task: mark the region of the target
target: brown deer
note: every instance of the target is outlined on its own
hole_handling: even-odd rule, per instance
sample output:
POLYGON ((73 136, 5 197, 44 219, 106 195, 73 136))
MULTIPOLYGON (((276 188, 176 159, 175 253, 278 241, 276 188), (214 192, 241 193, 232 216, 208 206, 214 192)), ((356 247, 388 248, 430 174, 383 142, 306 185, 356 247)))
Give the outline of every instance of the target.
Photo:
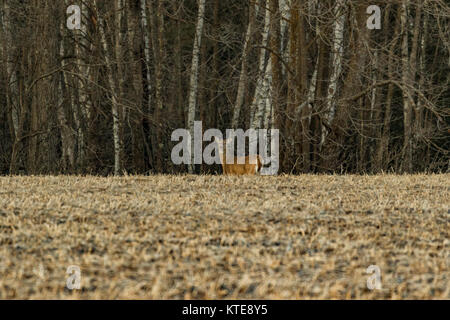
POLYGON ((233 164, 226 164, 226 155, 227 145, 232 142, 232 138, 226 139, 224 140, 220 138, 216 137, 215 140, 218 145, 219 151, 219 155, 224 175, 254 175, 260 173, 261 169, 263 165, 263 158, 259 155, 254 155, 233 157, 233 164), (244 163, 238 163, 242 161, 244 163))

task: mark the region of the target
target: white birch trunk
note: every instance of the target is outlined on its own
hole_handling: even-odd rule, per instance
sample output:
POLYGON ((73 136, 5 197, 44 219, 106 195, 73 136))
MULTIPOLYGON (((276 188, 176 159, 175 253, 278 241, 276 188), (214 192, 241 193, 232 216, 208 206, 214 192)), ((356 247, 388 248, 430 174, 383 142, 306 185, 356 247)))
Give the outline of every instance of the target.
POLYGON ((318 62, 317 62, 314 70, 309 88, 308 95, 308 100, 307 98, 309 111, 308 116, 308 120, 309 124, 311 124, 311 120, 312 114, 313 104, 315 100, 316 87, 317 83, 317 76, 318 62))
POLYGON ((378 52, 379 51, 375 50, 374 55, 374 61, 373 63, 374 67, 372 71, 373 76, 372 77, 372 83, 373 87, 371 95, 371 101, 370 116, 370 120, 372 124, 373 122, 373 116, 376 105, 377 89, 376 85, 377 81, 377 77, 378 59, 378 52))
MULTIPOLYGON (((343 41, 345 17, 344 11, 345 7, 345 0, 338 0, 335 5, 334 12, 335 20, 333 36, 333 42, 332 46, 333 50, 332 61, 332 70, 327 90, 326 109, 326 119, 329 124, 333 121, 336 109, 336 95, 338 83, 342 68, 342 61, 344 48, 343 45, 343 41)), ((323 125, 322 130, 320 146, 322 146, 325 140, 327 131, 323 125)))
POLYGON ((109 84, 111 91, 112 112, 113 120, 113 129, 114 151, 114 175, 120 175, 121 168, 120 159, 121 158, 120 151, 120 145, 119 108, 117 99, 117 95, 118 91, 116 87, 113 75, 113 70, 110 57, 108 53, 111 50, 108 47, 106 36, 106 31, 104 27, 104 22, 101 14, 97 14, 98 18, 100 37, 101 42, 104 52, 105 60, 107 69, 108 79, 109 84))
POLYGON ((123 0, 116 0, 115 5, 115 12, 116 10, 115 19, 115 32, 116 30, 115 39, 115 55, 117 67, 118 88, 119 92, 119 98, 122 99, 123 97, 124 86, 125 76, 123 68, 124 56, 122 48, 126 46, 125 40, 126 42, 126 34, 123 27, 124 21, 124 16, 125 12, 123 4, 123 0))
POLYGON ((260 88, 259 92, 259 96, 256 104, 257 109, 254 116, 251 128, 259 128, 265 125, 264 119, 265 120, 267 116, 270 116, 270 112, 272 97, 272 67, 271 58, 269 58, 263 77, 260 88))
POLYGON ((264 28, 262 32, 261 48, 260 53, 259 60, 258 77, 255 89, 255 92, 251 107, 251 114, 250 127, 254 129, 258 128, 261 126, 265 108, 266 101, 270 93, 268 89, 269 87, 268 83, 271 79, 271 67, 270 58, 266 68, 265 66, 266 54, 267 50, 265 49, 267 46, 270 23, 270 11, 264 8, 264 13, 265 17, 264 21, 264 28))
MULTIPOLYGON (((83 89, 80 94, 81 106, 81 111, 86 120, 90 117, 90 108, 88 99, 87 94, 87 89, 86 80, 81 82, 83 89)), ((92 51, 92 42, 90 45, 87 35, 87 21, 81 21, 81 37, 80 42, 86 47, 90 46, 92 51)), ((90 71, 90 65, 82 65, 81 70, 84 77, 89 77, 90 71)), ((81 65, 81 53, 82 51, 80 47, 77 42, 76 46, 77 54, 77 60, 79 65, 81 65)), ((82 13, 87 12, 87 8, 86 4, 82 1, 82 13)), ((83 13, 82 18, 83 20, 83 13)))
POLYGON ((141 0, 141 22, 143 31, 144 43, 144 51, 146 67, 147 94, 148 112, 150 113, 152 108, 151 107, 151 84, 150 63, 151 59, 150 44, 150 36, 148 28, 147 7, 146 0, 141 0))
POLYGON ((342 61, 344 49, 343 43, 344 27, 345 21, 344 4, 345 6, 344 0, 338 0, 336 4, 335 11, 336 20, 334 28, 333 49, 332 71, 327 92, 327 113, 328 111, 327 119, 329 123, 333 120, 335 114, 336 102, 335 100, 336 96, 338 82, 342 69, 342 61))
MULTIPOLYGON (((425 78, 426 70, 425 72, 426 66, 425 62, 426 54, 426 38, 428 31, 428 20, 429 18, 427 13, 424 13, 423 31, 421 36, 420 49, 419 67, 420 69, 419 90, 421 93, 424 87, 425 78)), ((419 123, 416 124, 417 129, 420 129, 422 125, 422 115, 424 106, 423 104, 423 100, 419 98, 417 102, 416 109, 416 119, 419 123)))
POLYGON ((262 118, 260 122, 264 122, 263 123, 264 128, 269 129, 274 123, 274 113, 272 105, 272 100, 274 88, 273 89, 272 72, 272 61, 269 57, 268 65, 266 69, 265 75, 263 83, 263 88, 265 95, 264 104, 261 100, 260 109, 264 108, 264 113, 262 118))
POLYGON ((402 83, 403 87, 402 91, 403 95, 403 104, 404 126, 404 144, 403 149, 405 153, 404 164, 403 169, 406 165, 407 170, 410 171, 412 166, 411 141, 411 103, 409 95, 409 81, 410 69, 408 43, 408 13, 407 8, 408 4, 408 0, 403 0, 401 7, 401 12, 402 42, 401 50, 402 62, 402 83))
POLYGON ((311 122, 311 112, 313 107, 314 99, 315 101, 315 96, 317 80, 317 75, 318 61, 317 59, 314 69, 313 73, 308 89, 307 99, 303 103, 299 105, 296 111, 296 116, 300 115, 303 109, 303 108, 307 107, 308 109, 308 117, 309 125, 311 122))
POLYGON ((127 110, 123 103, 123 99, 125 98, 125 84, 126 74, 124 70, 124 63, 126 62, 126 58, 124 50, 127 46, 127 33, 125 29, 125 21, 126 15, 125 0, 116 0, 115 5, 115 47, 115 56, 117 68, 116 76, 118 104, 117 103, 118 123, 118 129, 119 157, 119 166, 115 165, 119 171, 116 175, 125 172, 125 168, 121 165, 123 150, 123 129, 126 118, 127 110))
MULTIPOLYGON (((70 170, 74 169, 75 161, 75 143, 72 130, 69 125, 65 112, 64 103, 64 95, 67 94, 69 95, 72 106, 74 105, 73 97, 68 91, 69 85, 66 77, 64 73, 65 72, 61 72, 61 78, 58 82, 59 86, 58 100, 57 113, 57 120, 58 118, 61 133, 62 155, 64 169, 67 169, 67 161, 70 165, 70 170)), ((64 39, 64 26, 65 25, 61 24, 60 29, 61 36, 59 52, 61 58, 65 56, 64 39)), ((64 70, 66 64, 64 59, 61 59, 61 66, 64 70)))
MULTIPOLYGON (((232 128, 237 128, 241 109, 243 103, 244 97, 245 88, 247 76, 247 72, 248 48, 252 32, 253 32, 254 18, 250 12, 249 20, 243 46, 242 53, 241 69, 240 74, 236 99, 235 104, 233 111, 232 128)), ((255 1, 254 16, 256 17, 258 13, 259 6, 255 1)))
POLYGON ((263 124, 263 128, 268 129, 272 127, 274 123, 274 116, 272 100, 272 76, 271 61, 269 58, 269 65, 267 69, 266 76, 264 80, 264 89, 266 93, 266 96, 264 100, 264 107, 263 124))
MULTIPOLYGON (((280 22, 281 38, 281 56, 284 62, 289 66, 289 56, 290 44, 288 32, 288 22, 290 18, 290 14, 291 0, 279 0, 279 5, 281 16, 280 22)), ((282 72, 283 78, 286 74, 286 68, 284 63, 282 63, 282 72)))
MULTIPOLYGON (((79 40, 75 42, 75 49, 77 68, 82 77, 83 78, 77 78, 79 89, 79 105, 74 107, 74 112, 73 112, 77 133, 78 146, 77 161, 80 167, 83 166, 86 153, 86 145, 84 133, 82 125, 83 120, 86 124, 90 116, 90 106, 87 92, 89 87, 88 81, 90 72, 90 67, 86 60, 83 61, 82 56, 83 52, 82 48, 92 47, 93 44, 88 41, 87 32, 87 22, 83 13, 87 12, 86 4, 82 1, 81 8, 81 28, 78 32, 79 40)), ((70 2, 66 0, 66 5, 70 2)))
MULTIPOLYGON (((203 30, 205 7, 205 0, 199 0, 198 15, 195 38, 193 46, 193 51, 191 68, 190 85, 189 99, 188 112, 188 125, 191 136, 192 140, 194 136, 194 125, 196 110, 196 101, 198 86, 198 79, 199 57, 201 43, 203 30)), ((193 150, 194 146, 194 143, 191 143, 191 162, 188 167, 189 173, 194 173, 194 154, 193 150)))
MULTIPOLYGON (((318 63, 318 58, 317 56, 314 69, 313 74, 310 81, 306 103, 308 108, 308 124, 311 124, 313 104, 315 100, 316 89, 317 83, 318 63)), ((308 0, 308 12, 310 16, 316 16, 318 13, 318 5, 317 0, 308 0)), ((318 33, 319 33, 317 29, 317 19, 316 19, 314 28, 315 28, 316 37, 318 33)), ((306 106, 299 105, 298 114, 301 114, 302 108, 306 106)))

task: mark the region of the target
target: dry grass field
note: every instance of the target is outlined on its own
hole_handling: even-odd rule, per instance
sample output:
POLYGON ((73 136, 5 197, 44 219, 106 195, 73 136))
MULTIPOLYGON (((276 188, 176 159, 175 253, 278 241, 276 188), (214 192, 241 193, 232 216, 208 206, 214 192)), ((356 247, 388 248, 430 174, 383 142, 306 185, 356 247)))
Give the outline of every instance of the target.
POLYGON ((450 174, 437 175, 322 176, 316 175, 266 177, 190 176, 133 176, 112 178, 64 176, 56 177, 0 177, 0 299, 320 299, 450 299, 450 174), (66 289, 67 268, 72 265, 79 266, 81 273, 81 289, 66 289), (371 265, 380 266, 382 290, 368 290, 367 280, 371 275, 365 271, 371 265))

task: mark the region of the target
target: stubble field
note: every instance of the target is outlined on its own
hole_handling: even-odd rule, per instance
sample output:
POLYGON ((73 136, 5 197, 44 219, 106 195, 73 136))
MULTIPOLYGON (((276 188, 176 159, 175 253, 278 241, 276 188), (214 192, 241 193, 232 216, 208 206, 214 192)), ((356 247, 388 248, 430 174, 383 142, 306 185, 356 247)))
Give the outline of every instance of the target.
POLYGON ((450 174, 436 175, 413 175, 345 176, 311 175, 267 177, 189 176, 133 176, 112 178, 66 176, 54 177, 0 177, 0 299, 312 299, 450 299, 450 293, 450 174), (380 270, 381 289, 368 289, 367 279, 374 279, 376 274, 365 272, 371 264, 380 270), (77 267, 80 272, 80 289, 67 289, 67 280, 76 287, 77 267))

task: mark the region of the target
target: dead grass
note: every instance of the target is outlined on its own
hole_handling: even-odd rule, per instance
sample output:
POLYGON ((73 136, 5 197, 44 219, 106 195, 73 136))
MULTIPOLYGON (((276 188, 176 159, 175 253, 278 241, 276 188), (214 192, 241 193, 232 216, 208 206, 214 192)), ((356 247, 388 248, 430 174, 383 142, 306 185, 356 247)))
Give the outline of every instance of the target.
POLYGON ((183 176, 136 176, 113 178, 85 177, 0 177, 0 299, 7 299, 114 299, 118 298, 171 299, 337 299, 450 299, 450 243, 449 236, 450 204, 449 189, 450 173, 441 175, 319 176, 310 175, 269 177, 183 176), (82 274, 81 290, 66 289, 66 270, 70 264, 79 266, 82 274), (377 264, 381 270, 382 290, 368 290, 366 268, 377 264))

